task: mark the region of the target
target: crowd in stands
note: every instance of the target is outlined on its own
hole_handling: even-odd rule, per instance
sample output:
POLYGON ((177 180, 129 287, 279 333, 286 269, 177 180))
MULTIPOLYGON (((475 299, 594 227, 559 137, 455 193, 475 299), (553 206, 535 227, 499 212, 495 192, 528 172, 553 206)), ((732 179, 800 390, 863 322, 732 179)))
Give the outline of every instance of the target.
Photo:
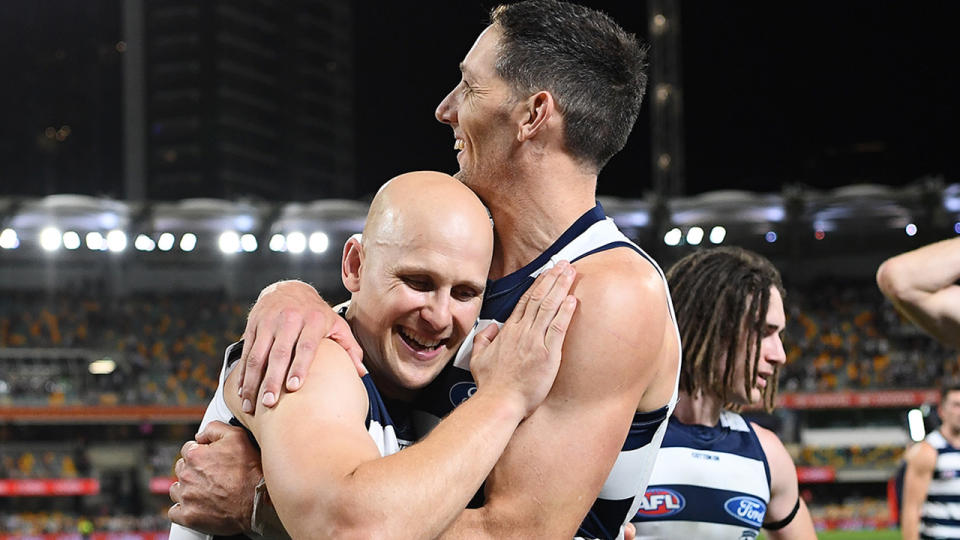
POLYGON ((889 445, 877 446, 822 447, 806 446, 801 449, 795 460, 796 466, 825 467, 831 467, 835 469, 874 469, 891 470, 895 468, 902 458, 905 450, 905 446, 889 445))
POLYGON ((936 343, 899 315, 890 303, 885 300, 873 282, 858 282, 822 280, 788 291, 786 306, 789 316, 784 339, 788 361, 781 374, 780 387, 783 392, 830 392, 844 390, 923 388, 937 387, 941 382, 960 382, 960 354, 936 343))
MULTIPOLYGON (((40 292, 6 291, 0 309, 0 349, 6 349, 0 363, 0 404, 55 405, 60 403, 177 405, 204 404, 215 389, 224 347, 238 338, 244 326, 248 303, 230 300, 218 292, 193 292, 176 295, 140 294, 119 298, 81 292, 49 294, 40 292), (91 375, 86 372, 87 363, 98 355, 109 355, 117 364, 117 370, 107 375, 91 375), (44 356, 43 350, 80 350, 75 360, 44 356), (16 349, 24 350, 24 357, 16 357, 16 349)), ((786 302, 789 315, 785 339, 789 361, 782 371, 780 387, 785 392, 803 392, 895 388, 931 388, 943 381, 960 381, 960 356, 923 335, 899 316, 871 282, 840 282, 824 280, 789 290, 786 302)))
POLYGON ((6 447, 0 450, 0 479, 55 478, 61 478, 65 479, 83 477, 90 473, 89 466, 84 452, 78 448, 68 448, 63 445, 44 448, 42 444, 37 444, 30 448, 20 448, 6 447))
POLYGON ((243 330, 248 304, 227 300, 223 294, 190 292, 177 296, 145 294, 116 298, 75 293, 50 295, 34 292, 3 292, 4 301, 0 306, 0 349, 7 349, 0 363, 0 405, 115 404, 180 405, 206 403, 215 389, 224 348, 239 337, 243 330), (116 363, 116 369, 110 374, 92 375, 87 370, 89 362, 105 356, 116 363), (78 351, 74 358, 64 358, 63 351, 78 351), (21 357, 16 354, 17 349, 25 351, 21 357))
POLYGON ((0 517, 0 534, 9 534, 28 538, 35 535, 63 533, 76 533, 82 528, 81 522, 88 521, 93 532, 116 532, 120 533, 165 531, 169 529, 170 525, 164 511, 142 516, 131 516, 127 515, 91 517, 79 514, 59 512, 9 513, 0 517))

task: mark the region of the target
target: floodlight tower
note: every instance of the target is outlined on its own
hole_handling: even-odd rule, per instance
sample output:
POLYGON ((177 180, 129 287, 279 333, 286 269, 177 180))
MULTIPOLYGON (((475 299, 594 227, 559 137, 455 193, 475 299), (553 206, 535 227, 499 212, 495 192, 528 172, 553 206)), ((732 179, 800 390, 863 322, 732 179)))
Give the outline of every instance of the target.
POLYGON ((685 177, 683 131, 683 101, 681 67, 680 5, 678 0, 649 0, 647 4, 649 25, 651 78, 648 92, 651 109, 651 149, 652 177, 655 194, 667 199, 685 194, 685 177))

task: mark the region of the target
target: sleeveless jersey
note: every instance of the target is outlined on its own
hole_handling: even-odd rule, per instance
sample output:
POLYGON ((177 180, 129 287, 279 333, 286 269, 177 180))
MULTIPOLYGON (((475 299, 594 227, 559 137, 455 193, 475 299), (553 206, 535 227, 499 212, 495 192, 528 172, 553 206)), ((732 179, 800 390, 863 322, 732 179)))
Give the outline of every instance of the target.
MULTIPOLYGON (((361 377, 366 391, 369 404, 365 422, 368 433, 383 457, 392 454, 412 444, 411 422, 396 424, 388 411, 386 403, 375 386, 369 373, 361 377)), ((242 427, 228 408, 223 396, 223 390, 226 379, 236 364, 242 353, 243 342, 239 341, 226 348, 224 363, 220 376, 218 388, 206 411, 200 426, 200 432, 211 422, 215 420, 242 427)), ((171 540, 209 540, 222 537, 207 535, 172 523, 169 538, 171 540)), ((253 444, 257 444, 248 430, 247 432, 253 444)), ((244 538, 243 535, 229 538, 244 538)))
POLYGON ((672 417, 641 505, 633 519, 639 539, 715 539, 748 540, 756 538, 763 523, 770 496, 770 469, 758 437, 749 423, 736 413, 723 410, 718 426, 685 425, 672 417))
POLYGON ((924 440, 936 450, 938 454, 932 479, 928 489, 927 498, 921 510, 920 539, 960 539, 960 449, 952 447, 939 430, 931 433, 924 440))
MULTIPOLYGON (((423 390, 414 405, 414 422, 419 434, 424 435, 446 415, 476 391, 476 385, 468 368, 474 334, 490 324, 502 325, 508 318, 519 299, 533 283, 538 275, 562 260, 573 262, 595 253, 619 247, 631 248, 649 262, 659 273, 667 290, 665 277, 656 262, 621 232, 611 219, 605 217, 602 207, 598 204, 583 215, 549 248, 528 265, 502 278, 488 282, 479 321, 458 352, 454 359, 428 387, 423 390)), ((639 500, 637 496, 643 492, 667 425, 666 421, 676 402, 676 389, 668 404, 659 410, 635 414, 629 433, 615 464, 600 493, 578 531, 578 537, 593 538, 623 538, 623 527, 636 510, 639 500)), ((672 303, 668 294, 663 299, 676 326, 672 303)), ((482 488, 469 507, 482 506, 482 488)))

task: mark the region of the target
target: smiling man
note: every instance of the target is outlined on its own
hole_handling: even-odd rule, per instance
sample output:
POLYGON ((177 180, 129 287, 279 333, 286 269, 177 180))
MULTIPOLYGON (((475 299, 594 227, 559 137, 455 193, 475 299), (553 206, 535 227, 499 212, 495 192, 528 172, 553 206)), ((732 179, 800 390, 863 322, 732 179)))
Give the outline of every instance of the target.
MULTIPOLYGON (((580 301, 563 346, 563 361, 554 384, 544 402, 520 425, 469 511, 463 512, 444 533, 452 538, 618 538, 636 510, 675 402, 680 360, 680 344, 664 276, 655 262, 618 230, 596 202, 598 175, 609 159, 623 148, 639 112, 647 81, 645 47, 602 12, 555 0, 531 0, 498 7, 461 64, 461 79, 436 109, 437 119, 451 127, 460 171, 455 175, 487 204, 495 226, 494 250, 479 328, 503 323, 538 275, 564 260, 570 260, 578 276, 571 293, 580 301)), ((262 296, 252 312, 245 332, 243 399, 273 404, 283 382, 294 390, 305 375, 317 342, 331 333, 353 351, 351 340, 336 328, 328 307, 312 288, 296 281, 280 284, 262 296)), ((417 397, 416 411, 423 433, 473 393, 469 339, 451 364, 417 397)), ((249 489, 241 485, 214 488, 203 482, 188 482, 183 489, 193 493, 226 492, 238 495, 220 504, 213 499, 184 511, 186 522, 221 513, 224 506, 244 506, 249 489)), ((212 455, 190 468, 218 467, 212 455)), ((229 462, 231 454, 224 449, 216 461, 229 462)))
MULTIPOLYGON (((427 438, 399 453, 410 441, 410 400, 439 373, 472 330, 479 311, 492 249, 492 230, 485 209, 473 193, 450 176, 429 171, 401 175, 385 185, 372 202, 362 238, 350 238, 342 257, 342 280, 352 299, 342 314, 363 349, 368 375, 360 378, 345 351, 330 340, 320 342, 304 387, 269 410, 261 404, 255 415, 242 412, 239 394, 238 345, 228 351, 221 384, 204 420, 237 420, 249 429, 261 447, 264 482, 280 520, 293 538, 381 538, 396 530, 410 531, 416 537, 436 537, 460 514, 500 456, 516 427, 545 398, 558 369, 562 341, 576 302, 566 296, 576 271, 566 262, 543 274, 495 341, 496 325, 476 335, 478 350, 471 368, 479 386, 470 400, 445 419, 427 438)), ((180 515, 183 496, 179 483, 171 487, 172 519, 180 515)), ((198 445, 187 443, 176 470, 184 481, 183 467, 198 445)), ((174 540, 196 536, 176 526, 170 533, 174 540)), ((265 521, 249 525, 258 532, 265 532, 265 521)))
POLYGON ((778 370, 787 361, 780 335, 785 326, 784 292, 779 273, 766 258, 739 248, 718 248, 699 251, 680 260, 667 271, 685 351, 680 383, 680 396, 640 508, 633 520, 637 539, 732 539, 755 538, 762 527, 773 540, 806 540, 816 538, 811 518, 799 495, 795 465, 776 434, 748 421, 729 409, 762 403, 771 411, 776 393, 778 370))

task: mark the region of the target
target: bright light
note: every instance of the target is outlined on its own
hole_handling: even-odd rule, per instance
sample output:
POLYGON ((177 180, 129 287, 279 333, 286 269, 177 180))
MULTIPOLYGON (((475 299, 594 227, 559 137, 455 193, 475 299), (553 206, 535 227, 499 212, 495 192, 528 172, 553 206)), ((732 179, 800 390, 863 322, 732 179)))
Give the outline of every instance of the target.
POLYGON ((172 233, 166 232, 161 234, 157 242, 157 247, 162 251, 167 251, 171 250, 175 242, 175 237, 172 233))
POLYGON ((62 240, 61 233, 59 230, 53 227, 47 227, 41 231, 40 238, 40 244, 43 249, 47 251, 54 251, 60 248, 62 240))
POLYGON ((324 232, 313 232, 309 238, 309 248, 314 253, 323 253, 329 248, 329 238, 324 232))
POLYGON ((775 231, 770 231, 765 234, 765 239, 768 243, 772 243, 776 242, 778 237, 775 231))
POLYGON ((907 417, 908 419, 908 426, 911 438, 913 441, 918 442, 923 440, 925 436, 925 431, 923 421, 923 415, 921 409, 911 409, 908 413, 907 417))
POLYGON ((918 231, 918 229, 916 225, 912 223, 910 223, 905 227, 905 231, 908 236, 912 237, 916 235, 918 231))
POLYGON ((814 235, 816 240, 823 240, 825 237, 825 232, 822 230, 817 229, 819 230, 816 230, 814 235))
POLYGON ((123 231, 117 230, 111 230, 107 235, 106 240, 107 248, 112 252, 121 252, 127 247, 127 236, 123 231))
POLYGON ((190 252, 196 247, 197 239, 196 235, 192 233, 185 233, 181 238, 179 245, 181 250, 185 252, 190 252))
POLYGON ((682 238, 682 231, 678 228, 673 228, 665 234, 664 239, 665 244, 669 246, 677 246, 680 242, 682 238))
POLYGON ((724 227, 720 226, 716 226, 711 229, 709 237, 711 243, 716 244, 721 244, 724 240, 726 235, 726 231, 724 227))
POLYGON ((301 232, 292 232, 286 236, 286 245, 288 250, 292 253, 298 254, 303 252, 306 248, 307 242, 306 236, 301 232))
POLYGON ((63 234, 63 244, 65 248, 70 250, 74 250, 80 247, 81 243, 80 237, 78 233, 74 231, 68 231, 63 234))
POLYGON ((103 375, 112 373, 116 368, 116 364, 110 357, 105 357, 105 358, 91 362, 88 368, 90 373, 96 375, 103 375))
POLYGON ((0 248, 7 249, 14 249, 19 247, 19 239, 17 234, 15 230, 8 228, 3 230, 0 234, 0 248))
POLYGON ((85 237, 85 241, 88 249, 92 251, 99 251, 105 249, 105 244, 103 236, 99 232, 93 231, 95 232, 89 232, 85 237))
POLYGON ((955 223, 954 229, 957 234, 960 234, 960 222, 956 222, 958 223, 955 223))
POLYGON ((135 240, 134 246, 137 250, 149 252, 154 250, 156 246, 155 242, 148 236, 144 234, 139 234, 135 240))
POLYGON ((236 253, 240 247, 240 239, 238 234, 234 231, 225 231, 220 235, 218 243, 220 250, 224 253, 236 253))
POLYGON ((257 251, 258 243, 255 235, 247 233, 241 236, 240 241, 240 245, 242 250, 248 253, 257 251))
POLYGON ((687 243, 691 245, 699 245, 703 239, 704 235, 703 228, 695 226, 688 230, 686 237, 687 243))
POLYGON ((286 250, 286 238, 281 234, 277 233, 272 236, 269 242, 269 250, 276 252, 281 252, 286 250))

